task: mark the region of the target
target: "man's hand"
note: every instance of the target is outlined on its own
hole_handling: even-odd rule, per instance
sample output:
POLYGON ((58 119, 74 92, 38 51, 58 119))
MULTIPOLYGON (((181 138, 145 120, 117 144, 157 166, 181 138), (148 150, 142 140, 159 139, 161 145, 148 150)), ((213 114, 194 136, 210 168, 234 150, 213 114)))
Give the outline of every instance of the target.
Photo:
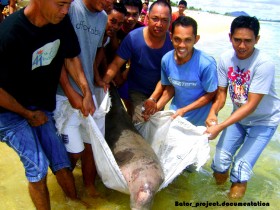
POLYGON ((82 106, 80 110, 85 117, 86 117, 90 114, 91 115, 93 115, 94 111, 95 113, 96 108, 92 98, 92 96, 87 96, 89 97, 84 97, 82 101, 82 106))
POLYGON ((72 95, 68 97, 69 102, 74 109, 76 109, 81 110, 83 106, 83 98, 78 92, 74 91, 73 91, 72 95))
POLYGON ((221 126, 219 125, 214 125, 212 126, 207 128, 207 130, 203 133, 207 135, 208 135, 208 139, 211 140, 215 139, 222 130, 221 126))
POLYGON ((149 117, 158 111, 157 107, 157 103, 155 99, 151 98, 150 98, 146 100, 143 105, 142 115, 145 121, 149 120, 149 117))
POLYGON ((110 84, 108 83, 103 82, 103 89, 105 93, 109 90, 110 86, 110 84))
POLYGON ((176 113, 171 116, 174 120, 177 116, 179 116, 183 117, 185 114, 185 110, 184 112, 183 108, 179 109, 178 108, 176 112, 174 112, 176 113))
POLYGON ((212 125, 217 125, 218 123, 218 119, 216 115, 214 114, 209 114, 205 122, 206 126, 209 127, 214 126, 212 125))
POLYGON ((48 118, 45 113, 39 110, 35 111, 30 111, 28 117, 26 117, 27 120, 30 125, 34 127, 40 126, 44 124, 48 121, 48 118))

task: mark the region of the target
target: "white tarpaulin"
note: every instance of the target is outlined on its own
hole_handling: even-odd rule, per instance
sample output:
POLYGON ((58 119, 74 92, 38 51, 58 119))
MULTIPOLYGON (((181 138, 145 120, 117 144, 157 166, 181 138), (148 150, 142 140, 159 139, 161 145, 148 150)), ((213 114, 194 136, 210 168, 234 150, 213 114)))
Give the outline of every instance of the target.
POLYGON ((151 116, 149 121, 136 125, 136 127, 144 138, 147 140, 157 155, 160 161, 165 175, 165 179, 159 189, 160 190, 165 187, 173 181, 188 165, 195 165, 198 171, 202 165, 204 165, 210 156, 210 148, 207 136, 202 134, 206 128, 202 126, 196 127, 182 117, 177 117, 174 119, 170 118, 175 112, 171 110, 167 111, 160 111, 151 116))
MULTIPOLYGON (((197 168, 197 170, 209 160, 210 148, 207 137, 203 133, 206 127, 197 127, 180 117, 172 120, 170 116, 175 112, 172 111, 161 111, 152 116, 148 122, 142 123, 135 126, 147 141, 148 141, 160 160, 164 173, 165 179, 159 189, 159 190, 165 187, 170 183, 188 166, 194 164, 197 168)), ((92 147, 98 173, 106 187, 125 193, 129 194, 127 184, 104 137, 98 127, 99 122, 103 121, 107 112, 109 111, 110 103, 110 99, 107 93, 98 109, 96 111, 93 117, 92 116, 86 117, 88 127, 87 131, 92 143, 92 147)), ((59 125, 61 128, 63 125, 59 125)))

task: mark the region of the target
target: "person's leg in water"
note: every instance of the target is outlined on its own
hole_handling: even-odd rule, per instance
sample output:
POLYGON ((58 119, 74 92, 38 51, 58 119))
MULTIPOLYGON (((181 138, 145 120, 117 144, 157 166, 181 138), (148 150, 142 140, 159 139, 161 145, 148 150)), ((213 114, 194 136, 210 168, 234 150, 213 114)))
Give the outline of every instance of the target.
MULTIPOLYGON (((65 146, 68 152, 71 163, 73 170, 76 166, 78 160, 81 159, 83 181, 86 188, 87 193, 92 197, 96 197, 98 194, 95 189, 94 184, 96 173, 96 171, 92 151, 89 137, 86 129, 87 125, 86 121, 80 114, 76 109, 62 107, 63 103, 60 102, 58 97, 57 101, 57 105, 55 113, 60 112, 66 112, 68 117, 66 124, 64 119, 64 124, 63 128, 60 132, 65 146)), ((61 123, 60 115, 57 120, 57 124, 61 123)), ((63 102, 66 100, 62 97, 61 101, 63 102)), ((56 117, 59 115, 55 115, 56 117)))
POLYGON ((39 139, 33 129, 28 123, 25 119, 15 113, 8 112, 6 113, 0 114, 0 137, 1 141, 5 143, 15 151, 18 155, 23 165, 25 170, 25 174, 28 181, 28 188, 31 199, 37 210, 50 210, 50 200, 49 193, 46 182, 49 162, 40 144, 39 139))
POLYGON ((49 121, 43 125, 39 127, 35 127, 34 129, 39 139, 43 149, 50 163, 50 167, 52 171, 55 175, 58 183, 67 197, 84 205, 88 207, 89 205, 80 199, 77 194, 74 177, 72 171, 72 165, 69 159, 69 157, 61 137, 57 133, 52 113, 47 112, 49 121))
POLYGON ((91 144, 87 143, 85 143, 85 150, 83 151, 81 161, 82 167, 83 181, 86 188, 87 189, 87 193, 92 197, 100 196, 100 195, 97 191, 95 185, 95 181, 97 173, 92 150, 91 144))
POLYGON ((47 177, 44 177, 43 179, 37 182, 29 182, 28 185, 29 193, 32 200, 37 210, 49 210, 51 209, 50 205, 50 201, 49 192, 47 186, 47 182, 46 184, 47 177))
POLYGON ((262 152, 265 148, 271 139, 275 132, 278 126, 242 126, 246 132, 246 136, 243 144, 234 159, 232 168, 231 170, 230 179, 232 183, 229 194, 228 193, 229 198, 234 199, 238 199, 242 198, 245 194, 247 187, 247 183, 251 177, 253 168, 255 164, 262 152))
POLYGON ((216 146, 216 150, 211 167, 214 172, 213 171, 213 176, 215 179, 217 185, 221 185, 225 183, 227 180, 229 176, 229 169, 231 165, 233 158, 234 155, 240 146, 242 145, 245 132, 246 131, 243 131, 242 127, 237 124, 233 124, 235 125, 230 126, 223 131, 219 140, 219 141, 216 146), (235 133, 235 135, 231 136, 232 133, 235 133))

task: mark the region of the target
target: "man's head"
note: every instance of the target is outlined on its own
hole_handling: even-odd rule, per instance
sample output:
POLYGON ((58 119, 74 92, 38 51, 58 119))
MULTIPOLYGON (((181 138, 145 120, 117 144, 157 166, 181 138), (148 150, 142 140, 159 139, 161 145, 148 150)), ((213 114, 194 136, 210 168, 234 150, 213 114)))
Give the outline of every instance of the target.
POLYGON ((171 13, 172 11, 170 5, 165 1, 159 0, 154 2, 153 2, 149 9, 149 12, 147 16, 148 18, 148 29, 150 34, 155 37, 164 37, 169 27, 170 22, 171 18, 171 13))
POLYGON ((41 0, 30 0, 29 4, 27 6, 24 11, 24 13, 31 23, 37 26, 37 27, 41 27, 45 25, 50 23, 53 24, 57 24, 62 21, 66 14, 68 13, 72 0, 47 0, 49 1, 41 0))
POLYGON ((197 33, 197 23, 193 18, 186 16, 180 16, 173 22, 172 27, 171 38, 175 51, 175 59, 178 64, 182 64, 186 62, 191 59, 193 52, 194 46, 198 41, 200 37, 197 33))
POLYGON ((260 37, 259 35, 260 25, 258 20, 256 17, 244 16, 239 16, 233 20, 230 30, 230 35, 229 33, 230 40, 238 58, 241 59, 245 59, 251 56, 254 50, 254 47, 257 43, 260 37))
POLYGON ((145 1, 142 5, 142 12, 143 10, 146 11, 148 10, 148 5, 145 1))
POLYGON ((146 14, 143 12, 141 12, 139 20, 140 22, 144 23, 145 18, 146 14))
POLYGON ((113 8, 108 14, 108 20, 106 28, 106 35, 110 37, 112 37, 115 33, 116 32, 120 29, 124 22, 125 17, 127 13, 127 11, 123 3, 115 3, 113 4, 113 8))
POLYGON ((123 27, 125 30, 129 32, 129 31, 133 30, 139 18, 140 12, 141 14, 142 6, 142 1, 140 0, 124 0, 122 1, 127 10, 127 13, 123 27))
POLYGON ((187 8, 187 2, 185 0, 181 0, 178 4, 178 10, 179 14, 183 14, 184 12, 187 8))

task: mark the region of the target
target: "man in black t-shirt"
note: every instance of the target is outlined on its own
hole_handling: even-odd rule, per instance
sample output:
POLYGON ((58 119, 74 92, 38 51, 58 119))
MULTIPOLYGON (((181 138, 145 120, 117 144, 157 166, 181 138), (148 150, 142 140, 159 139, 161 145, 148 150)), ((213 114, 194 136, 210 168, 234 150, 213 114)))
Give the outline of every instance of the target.
POLYGON ((58 182, 67 196, 74 200, 78 200, 73 175, 71 171, 71 165, 67 153, 61 138, 57 134, 52 114, 56 103, 55 99, 57 86, 59 82, 62 65, 66 69, 83 91, 83 108, 82 112, 86 116, 93 113, 93 103, 90 91, 78 56, 80 49, 76 35, 67 13, 72 0, 65 0, 59 4, 54 0, 31 0, 27 7, 14 13, 6 18, 0 25, 0 61, 1 65, 0 72, 0 140, 5 143, 15 151, 19 155, 25 169, 25 173, 29 183, 29 192, 36 209, 50 209, 50 205, 49 194, 46 183, 47 172, 49 166, 56 177, 58 182))

